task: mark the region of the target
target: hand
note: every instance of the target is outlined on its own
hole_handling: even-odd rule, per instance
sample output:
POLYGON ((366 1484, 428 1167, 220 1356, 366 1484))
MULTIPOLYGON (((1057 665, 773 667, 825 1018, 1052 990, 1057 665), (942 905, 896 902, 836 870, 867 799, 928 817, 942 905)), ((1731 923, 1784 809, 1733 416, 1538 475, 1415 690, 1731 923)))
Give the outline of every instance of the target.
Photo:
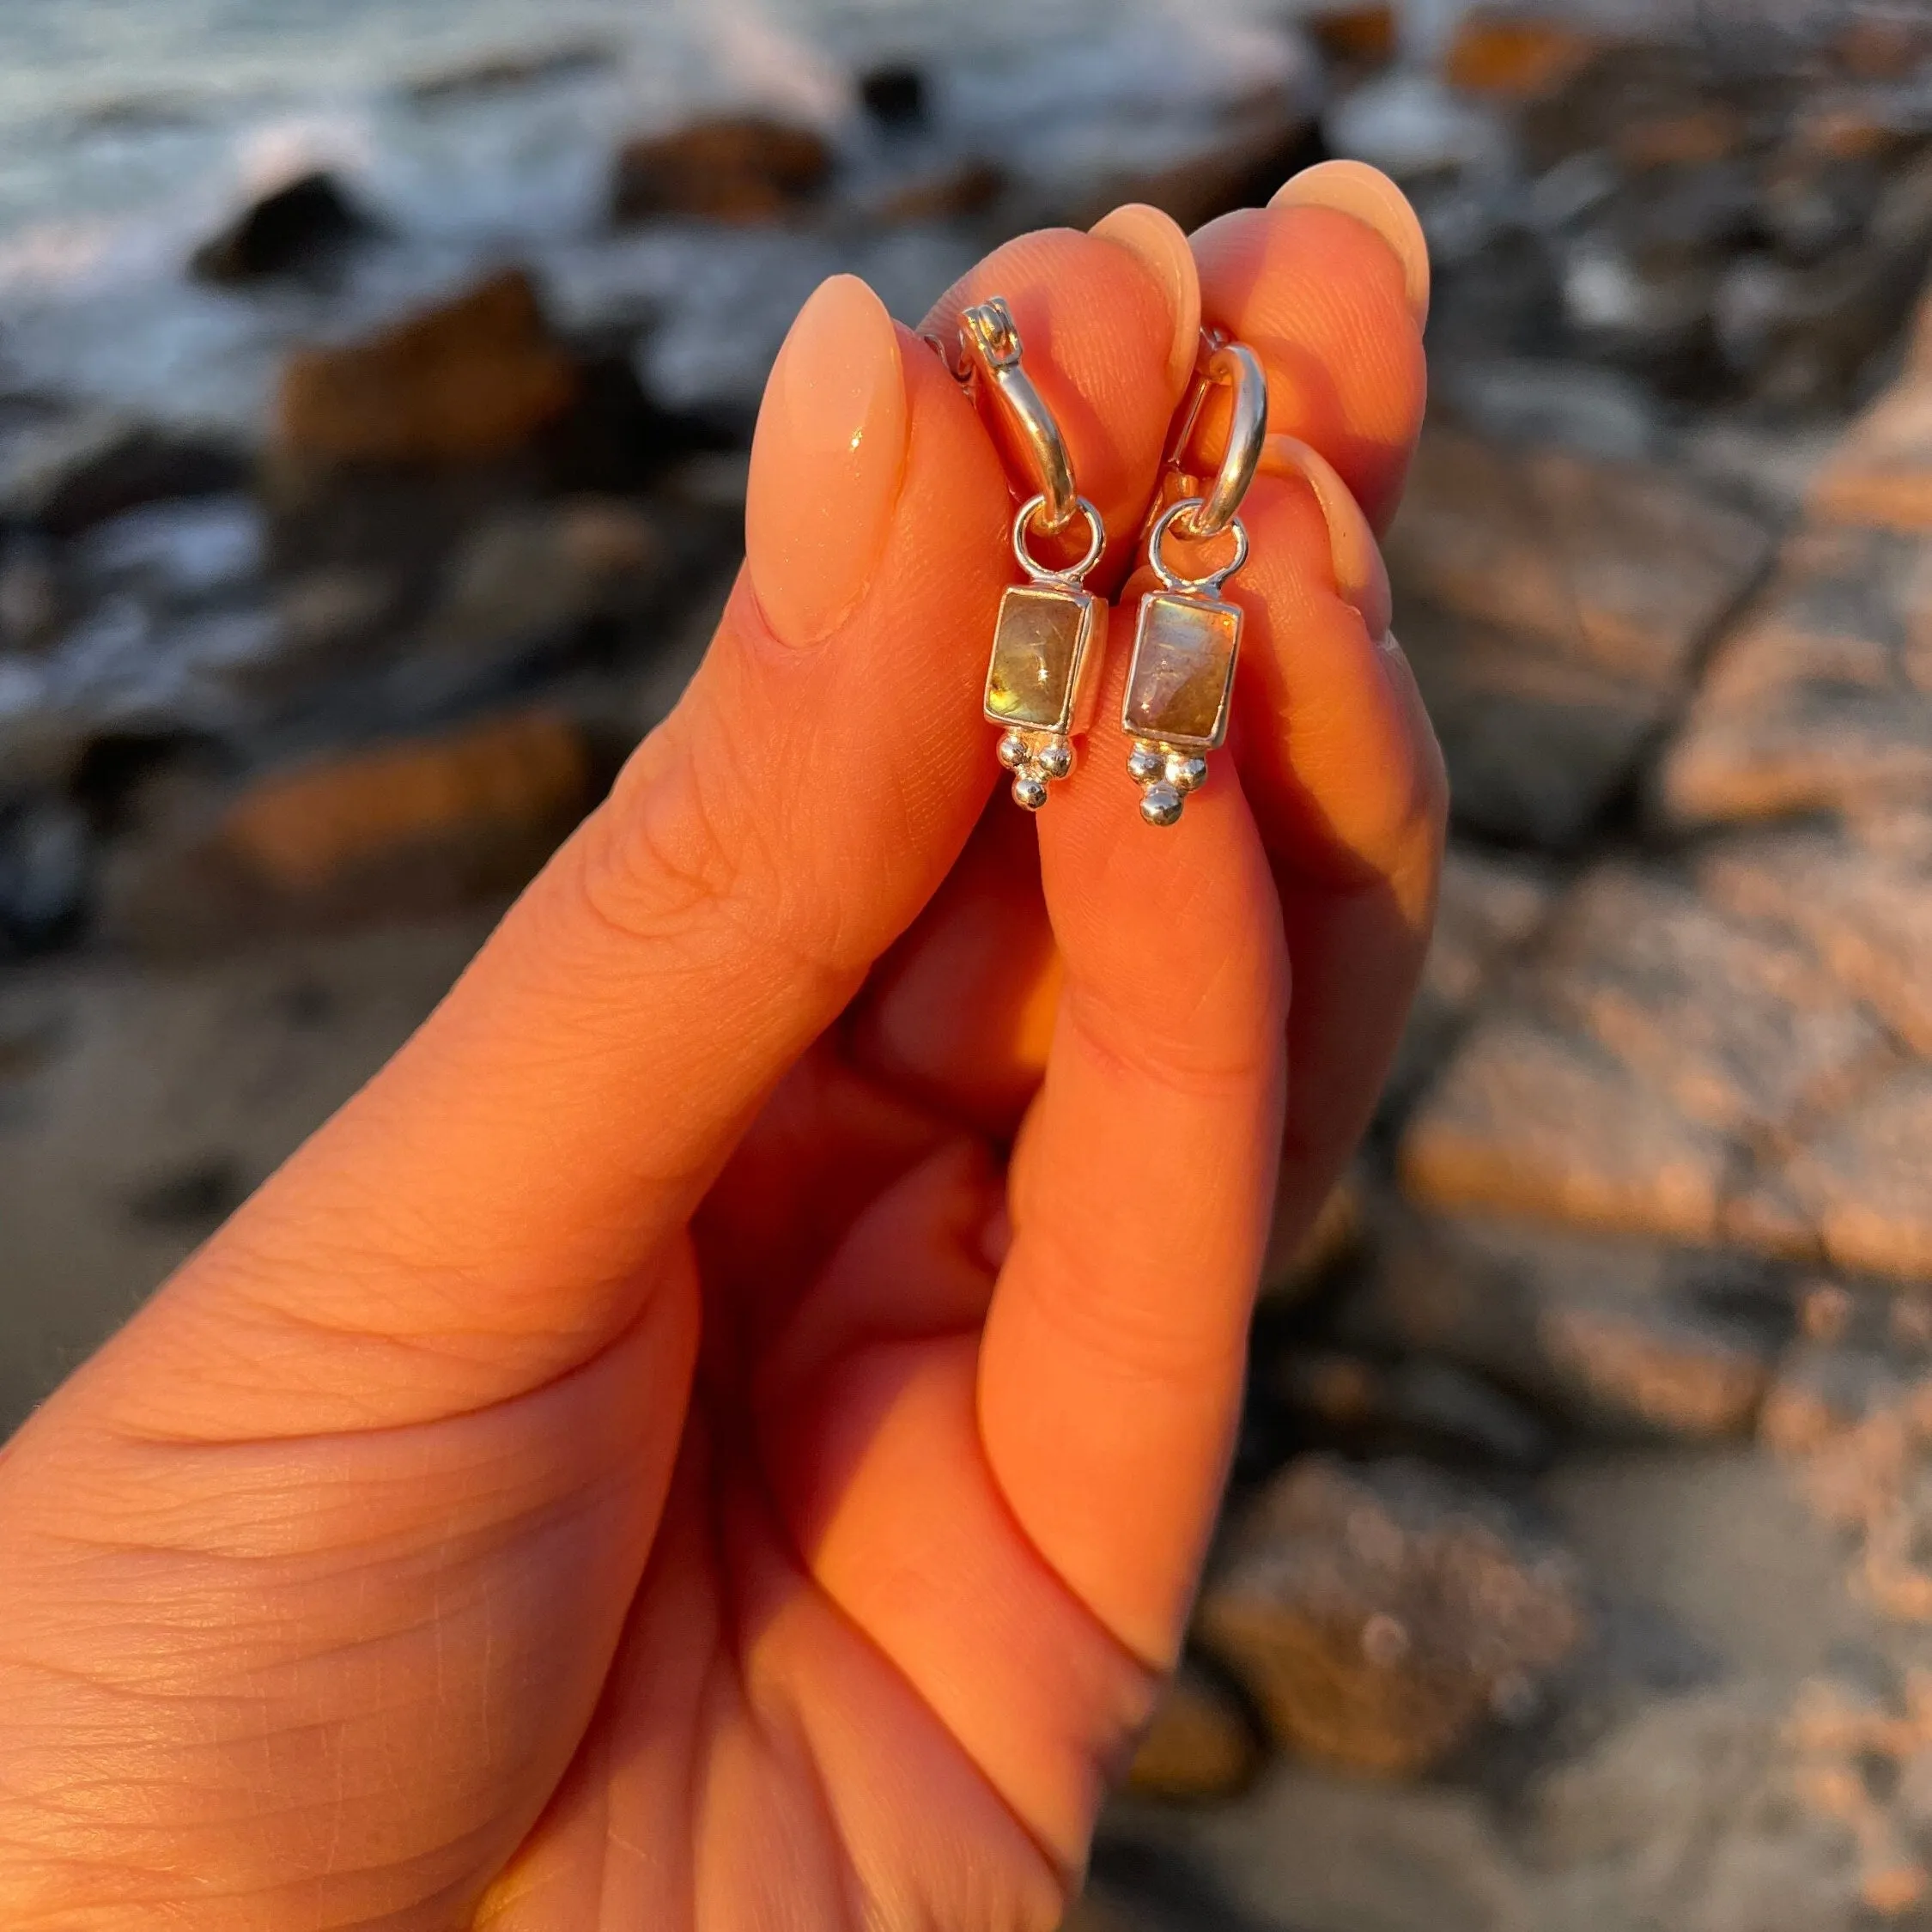
POLYGON ((1398 652, 1369 525, 1391 512, 1422 408, 1420 234, 1387 183, 1345 167, 1185 240, 1148 210, 1005 246, 934 312, 1002 292, 1115 542, 1096 583, 1123 590, 1087 764, 1034 826, 1001 796, 978 694, 1008 552, 1012 497, 994 439, 928 348, 843 277, 806 306, 771 380, 752 459, 746 568, 696 683, 415 1039, 39 1412, 0 1457, 0 1917, 11 1929, 630 1930, 640 1926, 1050 1926, 1078 1876, 1097 1806, 1176 1654, 1226 1467, 1252 1295, 1279 1178, 1286 1239, 1317 1207, 1368 1118, 1414 981, 1431 915, 1445 794, 1433 741, 1398 652), (1133 594, 1125 577, 1204 313, 1262 355, 1279 440, 1244 512, 1254 541, 1236 742, 1173 832, 1144 826, 1115 731, 1133 594))

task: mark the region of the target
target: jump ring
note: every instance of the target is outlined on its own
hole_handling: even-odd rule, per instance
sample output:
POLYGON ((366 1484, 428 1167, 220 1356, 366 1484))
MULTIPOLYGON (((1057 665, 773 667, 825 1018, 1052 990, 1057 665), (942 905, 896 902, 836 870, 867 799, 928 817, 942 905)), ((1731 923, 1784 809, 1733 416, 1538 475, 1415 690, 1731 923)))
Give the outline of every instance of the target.
MULTIPOLYGON (((1077 563, 1060 568, 1043 565, 1032 556, 1027 546, 1027 533, 1035 516, 1045 507, 1048 499, 1042 492, 1033 496, 1017 512, 1012 526, 1012 544, 1017 559, 1033 581, 1078 585, 1103 554, 1107 539, 1103 522, 1095 506, 1084 496, 1075 497, 1076 510, 1084 514, 1090 526, 1090 542, 1085 554, 1077 563)), ((1042 517, 1042 527, 1053 533, 1042 517)))
POLYGON ((1235 538, 1233 558, 1222 567, 1197 578, 1188 578, 1172 570, 1163 558, 1162 544, 1170 531, 1188 512, 1198 513, 1182 533, 1184 539, 1193 540, 1193 526, 1206 501, 1199 496, 1178 499, 1155 523, 1148 541, 1149 562, 1165 588, 1170 591, 1217 596, 1225 580, 1242 568, 1249 555, 1249 540, 1243 524, 1236 517, 1224 527, 1235 538))
POLYGON ((1079 507, 1070 453, 1055 420, 1022 365, 1022 346, 1016 324, 1005 298, 995 297, 964 310, 961 330, 963 346, 977 354, 1026 447, 1047 509, 1042 526, 1051 534, 1066 528, 1079 507))
POLYGON ((1202 383, 1228 384, 1233 395, 1228 447, 1218 475, 1199 512, 1188 520, 1182 536, 1195 540, 1215 538, 1234 525, 1237 513, 1261 464, 1267 434, 1268 398, 1266 375, 1257 357, 1244 343, 1222 342, 1213 345, 1202 367, 1202 383))

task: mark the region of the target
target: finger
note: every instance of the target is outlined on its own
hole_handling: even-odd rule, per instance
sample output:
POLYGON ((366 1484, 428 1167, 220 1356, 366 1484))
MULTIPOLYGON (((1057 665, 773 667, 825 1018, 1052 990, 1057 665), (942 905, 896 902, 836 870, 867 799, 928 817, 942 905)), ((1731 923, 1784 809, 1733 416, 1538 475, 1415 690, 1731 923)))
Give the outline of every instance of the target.
MULTIPOLYGON (((502 1398, 576 1364, 636 1321, 649 1265, 673 1241, 759 1104, 930 896, 968 838, 994 772, 978 702, 987 640, 1009 565, 1007 486, 987 436, 937 360, 851 277, 833 278, 802 312, 774 374, 754 447, 747 514, 748 562, 705 663, 672 717, 638 750, 609 799, 534 884, 442 1007, 397 1060, 236 1218, 143 1326, 173 1322, 197 1394, 167 1391, 141 1362, 121 1391, 131 1404, 197 1402, 209 1425, 261 1432, 370 1425, 502 1398), (301 1364, 299 1400, 251 1366, 292 1318, 306 1338, 350 1338, 301 1364), (214 1352, 232 1370, 203 1374, 211 1331, 234 1340, 214 1352)), ((1139 307, 1145 364, 1165 367, 1173 326, 1157 289, 1139 307)), ((1078 301, 1052 331, 1058 350, 1078 361, 1084 341, 1078 301)), ((1075 238, 1132 276, 1151 280, 1125 252, 1075 238)))
MULTIPOLYGON (((1042 820, 1042 871, 1066 979, 1045 1081, 1017 1153, 1011 1195, 1013 1241, 989 1315, 981 1357, 979 1413, 987 1460, 1016 1518, 1047 1561, 1132 1653, 1155 1665, 1170 1661, 1218 1499, 1241 1393, 1247 1327, 1278 1159, 1288 997, 1286 956, 1264 850, 1241 784, 1224 765, 1170 833, 1145 826, 1122 759, 1095 759, 1066 805, 1042 820)), ((1102 715, 1118 716, 1132 612, 1120 612, 1102 715)))
POLYGON ((880 964, 847 1027, 852 1060, 885 1086, 953 1122, 1005 1138, 1015 1130, 1044 1072, 1060 985, 1059 964, 1040 889, 1036 836, 1030 823, 1002 794, 991 802, 964 854, 918 924, 880 964))
MULTIPOLYGON (((1199 297, 1193 253, 1176 223, 1151 207, 1116 210, 1089 235, 1060 228, 1029 234, 997 249, 935 304, 922 327, 938 341, 952 342, 964 307, 997 295, 1008 301, 1024 345, 1026 368, 1067 442, 1078 491, 1095 504, 1108 531, 1108 547, 1088 582, 1097 592, 1111 588, 1129 569, 1145 513, 1155 486, 1171 420, 1191 372, 1199 325, 1199 297)), ((976 386, 977 402, 990 432, 1003 447, 1017 496, 1030 495, 1039 486, 1024 450, 1014 443, 1004 410, 984 383, 976 386)), ((1069 535, 1068 548, 1078 549, 1085 532, 1069 535)))
MULTIPOLYGON (((1313 446, 1333 465, 1378 531, 1394 513, 1422 418, 1426 385, 1421 327, 1427 308, 1427 256, 1419 224, 1393 182, 1358 163, 1330 163, 1291 179, 1268 209, 1237 211, 1210 224, 1194 237, 1204 322, 1249 344, 1261 356, 1269 378, 1269 428, 1313 446)), ((1227 404, 1217 393, 1204 411, 1199 442, 1206 468, 1224 444, 1227 404)))
POLYGON ((1242 512, 1253 544, 1251 562, 1230 590, 1247 614, 1231 748, 1262 831, 1296 968, 1297 998, 1289 1026, 1290 1099, 1284 1139, 1280 1238, 1292 1243, 1312 1222, 1367 1126, 1393 1060, 1427 948, 1446 824, 1448 787, 1441 755, 1409 669, 1390 631, 1388 581, 1366 522, 1336 473, 1307 446, 1271 437, 1265 465, 1242 512))

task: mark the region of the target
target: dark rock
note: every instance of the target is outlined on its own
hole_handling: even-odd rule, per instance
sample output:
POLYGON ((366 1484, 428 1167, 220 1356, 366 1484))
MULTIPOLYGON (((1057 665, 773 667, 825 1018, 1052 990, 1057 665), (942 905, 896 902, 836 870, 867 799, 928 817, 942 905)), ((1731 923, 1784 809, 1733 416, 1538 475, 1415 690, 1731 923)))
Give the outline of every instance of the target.
POLYGON ((93 839, 84 815, 62 799, 41 798, 0 816, 0 950, 32 954, 74 939, 84 918, 93 860, 93 839))
POLYGON ((514 891, 535 872, 592 802, 593 763, 576 727, 552 711, 537 710, 470 725, 441 736, 380 744, 262 775, 214 810, 125 844, 113 856, 105 884, 103 923, 112 933, 161 955, 236 945, 282 932, 322 930, 440 912, 514 891))
POLYGON ((422 105, 486 98, 604 70, 616 65, 619 50, 611 42, 592 38, 546 47, 490 54, 419 76, 408 83, 405 91, 410 98, 422 105))
POLYGON ((229 227, 201 246, 191 258, 191 271, 197 281, 234 287, 271 277, 315 273, 333 265, 348 248, 386 233, 384 226, 354 200, 332 175, 319 171, 303 177, 264 197, 243 212, 229 227))
POLYGON ((0 489, 0 512, 47 537, 66 540, 125 512, 161 501, 234 492, 247 482, 251 465, 242 450, 213 437, 169 430, 112 412, 91 412, 55 421, 15 446, 0 489))
POLYGON ((859 76, 858 98, 867 114, 882 127, 896 130, 923 126, 930 112, 928 84, 923 70, 909 62, 893 62, 873 67, 859 76))
POLYGON ((1075 226, 1091 226, 1115 207, 1133 201, 1158 207, 1189 233, 1230 210, 1264 204, 1285 179, 1327 157, 1319 128, 1291 94, 1218 117, 1210 139, 1196 150, 1145 171, 1128 162, 1109 177, 1070 217, 1075 226))
POLYGON ((1583 1645, 1589 1624, 1574 1564, 1488 1493, 1417 1465, 1394 1461, 1354 1470, 1327 1457, 1309 1457, 1287 1468, 1241 1518, 1196 1615, 1199 1637, 1255 1698, 1279 1742, 1297 1753, 1341 1767, 1396 1777, 1417 1775, 1443 1761, 1489 1719, 1512 1717, 1535 1702, 1539 1684, 1583 1645))
POLYGON ((1324 56, 1343 76, 1378 71, 1390 65, 1400 52, 1400 27, 1394 6, 1383 3, 1352 4, 1345 0, 1340 4, 1330 4, 1302 16, 1302 25, 1324 56))
POLYGON ((58 628, 67 606, 58 571, 48 544, 29 539, 14 541, 0 552, 0 648, 26 651, 45 642, 58 628))
POLYGON ((1257 1725, 1239 1697, 1206 1667, 1188 1659, 1163 1689, 1153 1716, 1141 1739, 1127 1773, 1127 1788, 1138 1795, 1171 1801, 1212 1800, 1235 1795, 1252 1783, 1265 1754, 1257 1725))
POLYGON ((1351 1291, 1338 1316, 1338 1334, 1363 1346, 1437 1357, 1491 1378, 1583 1436, 1713 1442, 1749 1433, 1793 1320, 1783 1271, 1748 1258, 1559 1234, 1504 1224, 1388 1215, 1379 1218, 1377 1255, 1351 1291))
POLYGON ((240 1206, 248 1191, 234 1163, 212 1158, 167 1176, 142 1187, 128 1202, 128 1213, 137 1224, 166 1230, 179 1229, 204 1236, 240 1206))
POLYGON ((528 275, 513 269, 493 276, 459 297, 356 343, 296 351, 284 366, 276 400, 274 440, 283 459, 320 469, 346 465, 433 467, 484 464, 525 452, 568 413, 582 392, 580 364, 551 331, 528 275))
POLYGON ((620 224, 678 216, 744 224, 780 221, 809 208, 821 196, 831 176, 834 155, 823 137, 809 129, 752 116, 696 122, 668 134, 638 137, 624 145, 617 160, 612 199, 614 217, 620 224))
POLYGON ((991 161, 971 158, 937 173, 895 185, 871 210, 874 219, 887 225, 970 219, 985 215, 1006 192, 1009 184, 1006 172, 991 161))

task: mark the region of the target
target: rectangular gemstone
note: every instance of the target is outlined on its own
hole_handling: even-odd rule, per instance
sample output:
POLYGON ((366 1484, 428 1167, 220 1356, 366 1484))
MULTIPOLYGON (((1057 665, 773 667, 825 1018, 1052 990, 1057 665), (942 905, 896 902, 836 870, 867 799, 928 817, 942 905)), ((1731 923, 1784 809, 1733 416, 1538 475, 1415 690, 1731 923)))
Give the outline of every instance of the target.
POLYGON ((1074 729, 1096 600, 1087 593, 1034 585, 1010 587, 1002 598, 983 704, 987 720, 1004 725, 1063 732, 1074 729))
POLYGON ((1224 737, 1242 616, 1238 607, 1217 601, 1155 591, 1142 598, 1122 718, 1123 729, 1132 736, 1199 750, 1218 748, 1224 737))

